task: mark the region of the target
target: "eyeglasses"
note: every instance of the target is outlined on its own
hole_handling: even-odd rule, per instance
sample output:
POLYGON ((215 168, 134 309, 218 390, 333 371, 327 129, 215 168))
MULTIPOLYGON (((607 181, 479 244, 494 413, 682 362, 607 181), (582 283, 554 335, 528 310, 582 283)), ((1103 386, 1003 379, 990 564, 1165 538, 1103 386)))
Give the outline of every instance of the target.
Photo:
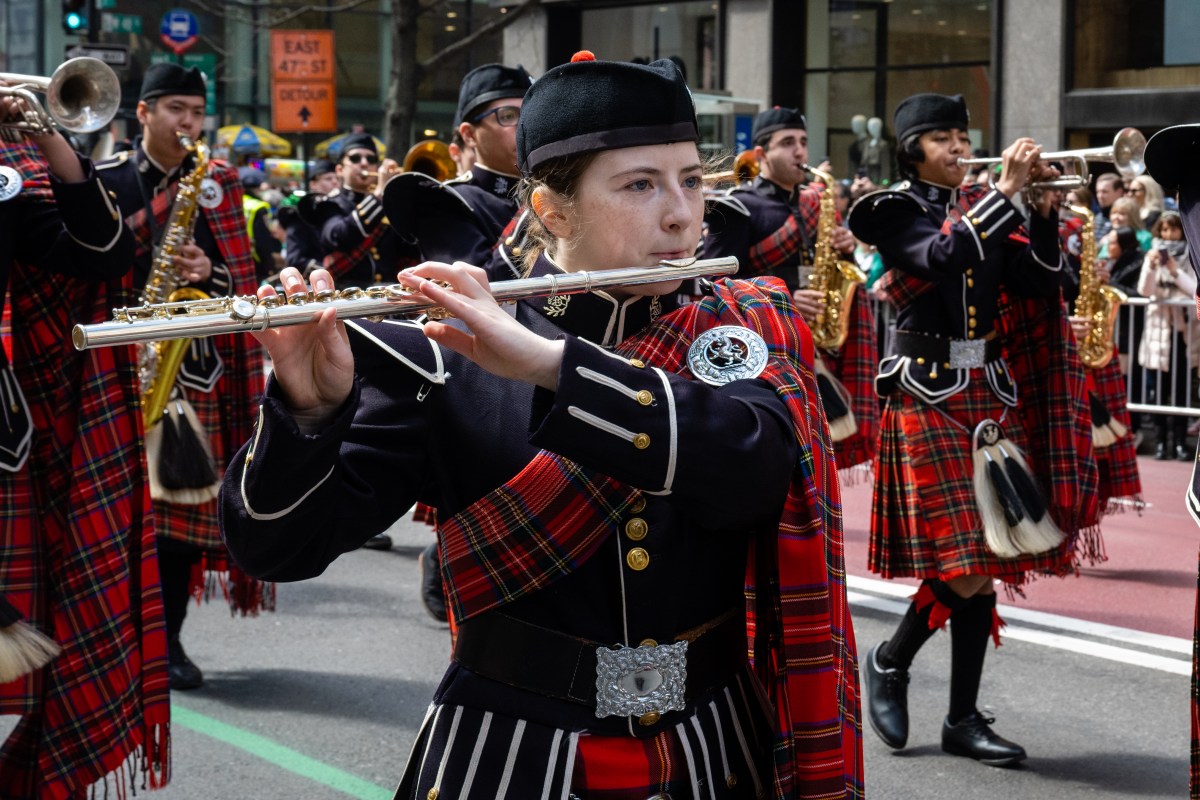
POLYGON ((379 163, 378 157, 373 155, 361 153, 357 153, 347 155, 346 158, 350 163, 355 164, 365 163, 373 165, 379 163))
POLYGON ((497 123, 503 127, 512 127, 517 125, 520 117, 520 107, 516 106, 499 106, 474 117, 471 121, 475 124, 479 124, 490 115, 495 115, 497 123))

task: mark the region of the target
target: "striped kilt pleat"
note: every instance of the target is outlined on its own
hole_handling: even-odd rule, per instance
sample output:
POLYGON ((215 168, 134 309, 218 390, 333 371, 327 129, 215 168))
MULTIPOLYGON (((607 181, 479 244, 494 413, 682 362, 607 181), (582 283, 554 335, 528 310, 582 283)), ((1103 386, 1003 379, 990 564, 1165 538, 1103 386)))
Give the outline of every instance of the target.
MULTIPOLYGON (((1021 582, 1027 572, 1060 572, 1071 562, 1067 544, 1045 554, 1002 559, 986 548, 973 485, 972 433, 983 419, 1000 420, 1006 409, 989 388, 980 369, 974 369, 968 387, 935 407, 898 390, 889 396, 881 421, 880 448, 876 463, 869 559, 869 568, 887 578, 904 577, 948 579, 967 574, 989 574, 1011 582, 1021 582)), ((1024 450, 1026 435, 1011 411, 1001 425, 1010 440, 1024 450)))
POLYGON ((770 787, 770 722, 743 674, 729 685, 696 703, 682 720, 651 738, 601 736, 563 729, 465 706, 437 705, 431 707, 422 726, 394 800, 425 800, 433 795, 468 800, 642 800, 663 791, 676 800, 755 800, 766 797, 770 787))

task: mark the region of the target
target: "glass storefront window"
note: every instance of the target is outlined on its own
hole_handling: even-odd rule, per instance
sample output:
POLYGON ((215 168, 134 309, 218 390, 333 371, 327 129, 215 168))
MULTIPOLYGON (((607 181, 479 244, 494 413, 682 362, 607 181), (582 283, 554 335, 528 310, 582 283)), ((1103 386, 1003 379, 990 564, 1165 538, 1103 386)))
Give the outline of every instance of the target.
POLYGON ((1192 87, 1200 83, 1200 42, 1194 34, 1200 21, 1200 5, 1193 0, 1146 0, 1135 4, 1117 0, 1072 0, 1070 12, 1073 33, 1071 89, 1192 87))
MULTIPOLYGON (((851 155, 862 151, 852 127, 852 119, 877 117, 883 122, 884 153, 893 154, 896 147, 890 121, 897 103, 916 92, 963 93, 971 113, 972 137, 977 146, 989 147, 991 86, 990 51, 994 0, 811 0, 808 5, 807 67, 805 93, 811 161, 828 156, 836 175, 850 177, 860 164, 851 155)), ((880 169, 882 179, 894 179, 894 169, 889 167, 880 169)))
POLYGON ((689 85, 694 91, 719 88, 717 44, 720 38, 718 28, 719 4, 713 0, 701 0, 697 2, 675 2, 617 8, 586 10, 582 12, 582 29, 588 32, 587 45, 600 59, 622 61, 644 60, 648 62, 662 58, 678 59, 689 85))

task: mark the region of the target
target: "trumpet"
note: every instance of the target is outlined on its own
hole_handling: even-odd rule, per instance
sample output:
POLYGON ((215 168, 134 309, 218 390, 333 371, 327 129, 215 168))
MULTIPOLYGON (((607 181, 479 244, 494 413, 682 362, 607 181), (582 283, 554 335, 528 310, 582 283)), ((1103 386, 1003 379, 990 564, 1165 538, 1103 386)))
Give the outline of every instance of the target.
POLYGON ((76 133, 87 133, 99 130, 109 124, 119 107, 121 92, 120 82, 112 68, 98 59, 87 57, 71 58, 59 66, 49 78, 15 73, 0 73, 0 80, 11 85, 0 87, 0 96, 24 100, 26 108, 19 118, 1 121, 0 126, 36 135, 53 133, 55 123, 67 130, 76 133), (34 92, 46 93, 45 107, 40 103, 34 92))
MULTIPOLYGON (((1055 188, 1072 189, 1088 186, 1089 178, 1088 161, 1112 162, 1119 173, 1126 178, 1136 177, 1145 171, 1144 154, 1147 139, 1139 130, 1127 126, 1118 132, 1110 146, 1044 153, 1040 156, 1040 161, 1059 161, 1074 164, 1076 169, 1053 180, 1033 182, 1028 185, 1033 189, 1051 189, 1055 188)), ((959 166, 973 166, 994 165, 1002 163, 1002 157, 986 158, 958 159, 959 166)))
MULTIPOLYGON (((72 341, 77 350, 186 338, 195 338, 315 323, 327 308, 335 308, 338 319, 371 318, 423 314, 437 320, 449 316, 445 310, 428 300, 414 298, 414 293, 400 283, 363 289, 355 287, 298 294, 288 298, 276 296, 261 299, 253 295, 221 297, 118 308, 109 322, 73 326, 72 341)), ((559 274, 497 282, 490 287, 496 302, 511 302, 529 298, 584 293, 607 288, 736 274, 739 261, 734 257, 703 260, 691 259, 665 260, 654 266, 559 274)))
MULTIPOLYGON (((448 146, 439 140, 431 139, 416 143, 408 150, 400 168, 395 174, 418 172, 429 176, 440 182, 444 182, 457 176, 457 166, 449 154, 448 146)), ((380 175, 379 171, 363 170, 360 173, 361 177, 378 179, 380 175)))
POLYGON ((737 185, 753 180, 760 173, 760 167, 753 150, 745 150, 737 156, 732 169, 705 175, 703 181, 708 186, 714 188, 721 184, 730 183, 737 185))

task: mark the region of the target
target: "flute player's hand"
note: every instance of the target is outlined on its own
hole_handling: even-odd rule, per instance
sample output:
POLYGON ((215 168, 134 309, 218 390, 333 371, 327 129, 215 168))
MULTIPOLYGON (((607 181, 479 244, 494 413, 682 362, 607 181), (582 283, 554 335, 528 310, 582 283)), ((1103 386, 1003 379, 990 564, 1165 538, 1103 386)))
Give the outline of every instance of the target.
MULTIPOLYGON (((267 348, 272 360, 272 368, 290 411, 295 415, 310 420, 322 419, 333 415, 351 393, 354 377, 354 361, 344 324, 337 320, 336 309, 326 308, 316 324, 298 325, 258 331, 252 335, 267 348)), ((298 269, 289 266, 279 275, 287 297, 309 292, 309 286, 298 269)), ((318 292, 335 288, 332 276, 324 269, 315 269, 310 276, 312 290, 318 292)), ((258 288, 259 299, 277 295, 273 287, 265 285, 258 288)))

